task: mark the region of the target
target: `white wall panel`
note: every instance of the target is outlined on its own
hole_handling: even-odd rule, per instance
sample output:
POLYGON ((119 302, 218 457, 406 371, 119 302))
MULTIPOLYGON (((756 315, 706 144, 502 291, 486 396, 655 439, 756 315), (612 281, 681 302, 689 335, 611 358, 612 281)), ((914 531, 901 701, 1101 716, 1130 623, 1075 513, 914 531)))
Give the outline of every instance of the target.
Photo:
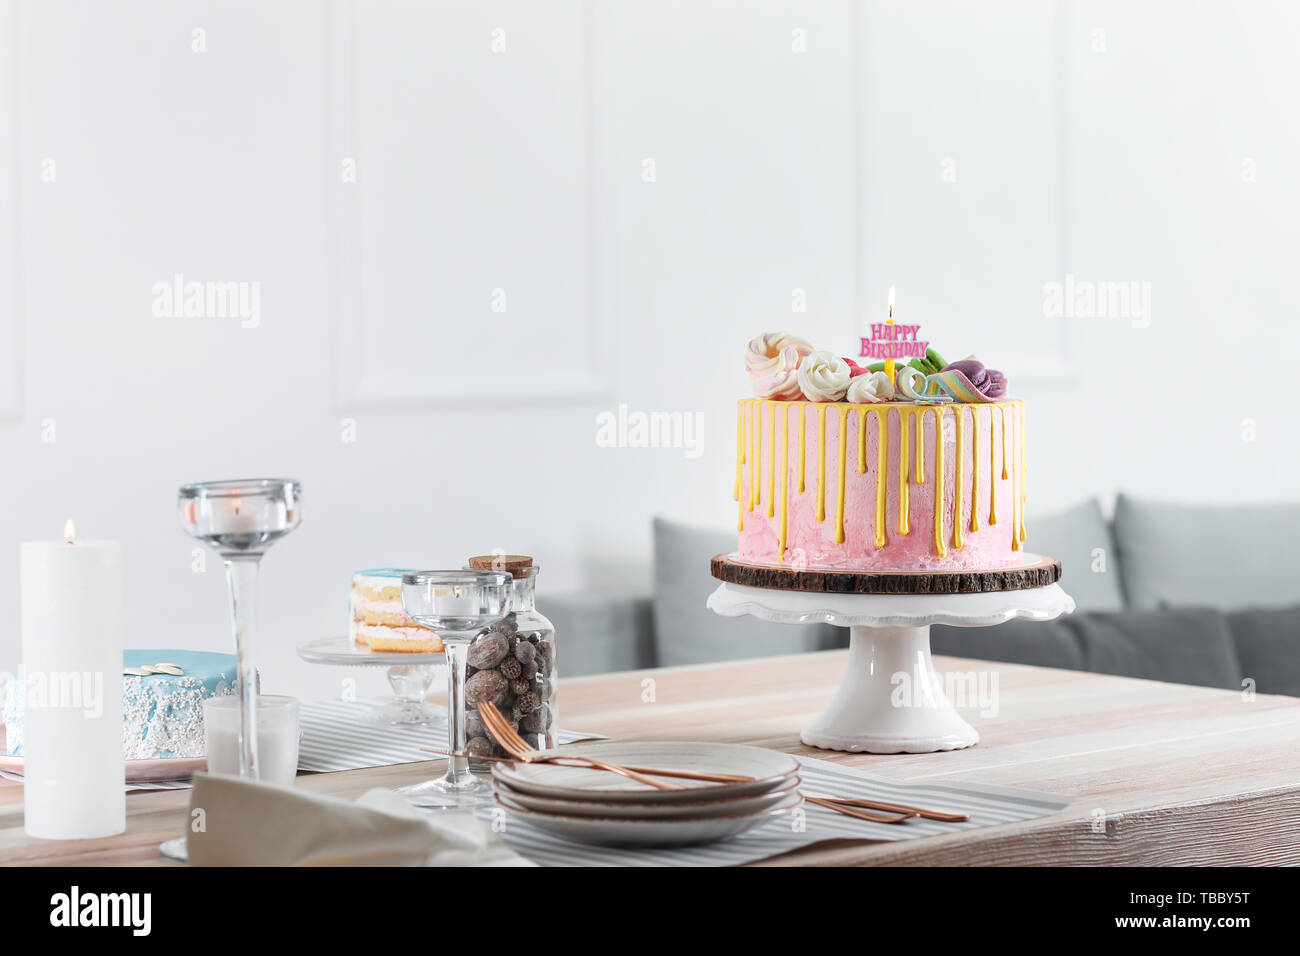
POLYGON ((0 115, 3 119, 0 123, 0 418, 14 418, 21 414, 23 394, 21 266, 20 252, 22 156, 20 143, 22 107, 19 88, 21 57, 19 5, 11 2, 0 6, 0 115))
POLYGON ((584 3, 515 1, 480 4, 429 4, 420 0, 337 3, 333 31, 338 73, 332 80, 341 141, 334 143, 340 174, 334 188, 339 207, 336 255, 337 395, 342 404, 447 402, 454 404, 592 398, 602 391, 600 338, 591 305, 588 100, 589 28, 584 3))

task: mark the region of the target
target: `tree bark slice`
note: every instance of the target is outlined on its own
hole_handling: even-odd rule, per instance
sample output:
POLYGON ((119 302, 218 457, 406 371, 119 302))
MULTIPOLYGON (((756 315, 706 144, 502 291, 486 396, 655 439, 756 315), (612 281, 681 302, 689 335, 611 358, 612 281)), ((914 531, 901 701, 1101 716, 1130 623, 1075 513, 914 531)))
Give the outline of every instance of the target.
POLYGON ((984 570, 893 572, 804 569, 743 563, 726 553, 711 558, 711 576, 728 583, 760 588, 825 593, 854 594, 948 594, 1011 591, 1042 587, 1058 582, 1061 577, 1061 564, 1057 559, 1040 556, 1034 563, 1016 567, 984 570))

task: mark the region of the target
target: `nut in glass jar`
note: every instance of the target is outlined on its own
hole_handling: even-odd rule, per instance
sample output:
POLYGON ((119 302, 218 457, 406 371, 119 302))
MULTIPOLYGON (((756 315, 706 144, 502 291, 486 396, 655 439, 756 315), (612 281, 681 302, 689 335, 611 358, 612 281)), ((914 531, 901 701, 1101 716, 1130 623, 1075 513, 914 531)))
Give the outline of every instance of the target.
MULTIPOLYGON (((467 748, 472 755, 505 757, 509 755, 492 736, 477 713, 477 704, 485 700, 495 704, 511 727, 534 749, 545 750, 555 747, 558 722, 555 632, 552 623, 535 608, 535 581, 540 568, 529 557, 520 555, 486 555, 469 558, 469 568, 508 571, 514 579, 508 616, 478 634, 467 651, 470 677, 466 685, 467 748)), ((471 770, 488 771, 491 764, 470 759, 471 770)))

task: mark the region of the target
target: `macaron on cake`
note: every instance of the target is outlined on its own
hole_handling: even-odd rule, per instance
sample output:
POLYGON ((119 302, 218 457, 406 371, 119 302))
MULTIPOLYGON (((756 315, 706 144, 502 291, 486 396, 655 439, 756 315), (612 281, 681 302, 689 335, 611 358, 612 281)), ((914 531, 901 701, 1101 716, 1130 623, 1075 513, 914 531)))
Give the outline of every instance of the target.
POLYGON ((368 646, 372 651, 436 653, 444 651, 442 642, 434 632, 415 623, 404 611, 401 593, 401 579, 408 569, 392 568, 376 568, 359 571, 353 574, 350 596, 350 635, 356 643, 368 646))

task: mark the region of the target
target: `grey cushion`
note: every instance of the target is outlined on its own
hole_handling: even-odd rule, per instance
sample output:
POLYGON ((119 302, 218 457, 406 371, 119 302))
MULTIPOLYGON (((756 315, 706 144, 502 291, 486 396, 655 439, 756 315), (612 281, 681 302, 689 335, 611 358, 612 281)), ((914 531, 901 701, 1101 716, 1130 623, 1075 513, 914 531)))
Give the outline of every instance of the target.
POLYGON ((660 667, 793 653, 846 646, 848 630, 822 624, 788 625, 765 622, 752 617, 723 618, 706 609, 707 597, 719 583, 709 575, 709 558, 719 553, 736 550, 736 532, 701 529, 656 518, 654 522, 654 625, 657 662, 660 667))
POLYGON ((1083 652, 1074 633, 1060 621, 1036 623, 1019 620, 1013 620, 997 626, 971 628, 936 625, 931 626, 931 647, 935 654, 1076 670, 1084 669, 1083 652))
POLYGON ((1300 505, 1212 507, 1149 502, 1121 495, 1116 504, 1114 527, 1125 594, 1129 605, 1136 608, 1207 605, 1225 610, 1288 606, 1300 603, 1300 505))
POLYGON ((1215 609, 1188 609, 1079 615, 1065 620, 1064 624, 1075 632, 1083 648, 1085 669, 1093 672, 1152 679, 1168 682, 1227 688, 1236 688, 1242 676, 1226 618, 1215 609))
POLYGON ((1092 672, 1224 688, 1238 688, 1242 673, 1225 616, 1212 609, 1182 609, 1140 612, 1108 613, 1078 613, 1047 624, 1015 620, 989 628, 955 628, 934 625, 931 631, 933 651, 946 655, 1084 670, 1092 672))
POLYGON ((651 600, 647 597, 582 594, 549 596, 538 600, 538 610, 550 619, 556 628, 557 670, 561 677, 647 668, 655 665, 651 600))
POLYGON ((1124 608, 1120 577, 1119 559, 1099 503, 1095 498, 1063 513, 1041 517, 1032 517, 1027 526, 1027 546, 1030 551, 1057 558, 1062 562, 1062 587, 1075 599, 1078 609, 1084 611, 1118 611, 1124 608))
POLYGON ((1257 692, 1300 696, 1300 606, 1281 609, 1254 610, 1231 613, 1227 615, 1243 677, 1253 679, 1257 692))

